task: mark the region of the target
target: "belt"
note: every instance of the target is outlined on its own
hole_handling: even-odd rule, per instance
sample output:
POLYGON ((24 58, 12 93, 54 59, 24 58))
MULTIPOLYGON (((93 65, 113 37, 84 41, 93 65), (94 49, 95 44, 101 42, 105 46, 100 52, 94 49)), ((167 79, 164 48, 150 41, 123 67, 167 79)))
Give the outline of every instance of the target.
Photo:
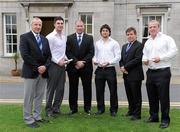
POLYGON ((148 71, 153 72, 157 72, 161 71, 168 70, 171 68, 169 67, 165 67, 167 68, 163 68, 153 69, 148 69, 148 71))
POLYGON ((106 67, 102 68, 104 67, 99 67, 99 66, 96 68, 101 69, 105 69, 103 70, 108 69, 114 69, 115 67, 114 66, 106 67))

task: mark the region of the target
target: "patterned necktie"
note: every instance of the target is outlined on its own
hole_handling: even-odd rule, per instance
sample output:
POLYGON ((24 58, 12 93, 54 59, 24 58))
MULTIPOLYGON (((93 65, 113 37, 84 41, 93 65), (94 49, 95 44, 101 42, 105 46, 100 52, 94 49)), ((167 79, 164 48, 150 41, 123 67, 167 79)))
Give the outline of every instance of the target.
POLYGON ((79 47, 81 44, 81 34, 78 34, 78 38, 77 40, 79 47))
POLYGON ((126 48, 126 52, 128 52, 132 45, 133 44, 129 43, 126 48))
POLYGON ((41 51, 42 49, 42 42, 39 34, 36 35, 36 40, 40 49, 41 51))

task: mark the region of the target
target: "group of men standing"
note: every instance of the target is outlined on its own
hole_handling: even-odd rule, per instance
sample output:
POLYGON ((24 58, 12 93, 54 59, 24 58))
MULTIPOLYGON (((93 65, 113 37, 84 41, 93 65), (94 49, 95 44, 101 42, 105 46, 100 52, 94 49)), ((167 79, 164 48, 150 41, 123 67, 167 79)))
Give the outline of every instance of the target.
POLYGON ((22 76, 24 79, 24 104, 23 108, 24 112, 24 120, 28 127, 34 128, 39 127, 38 122, 44 123, 48 123, 49 121, 41 117, 41 106, 45 89, 47 83, 45 114, 50 117, 60 113, 61 104, 63 99, 65 80, 65 71, 66 69, 69 80, 69 105, 70 109, 69 116, 78 112, 78 90, 79 78, 82 82, 84 101, 84 112, 90 115, 92 114, 91 109, 92 87, 93 64, 97 67, 95 71, 95 84, 96 88, 97 110, 96 115, 102 115, 105 111, 104 95, 106 81, 108 85, 110 93, 110 115, 114 117, 117 115, 118 109, 117 80, 115 66, 118 63, 123 74, 123 76, 125 89, 129 105, 128 107, 128 111, 124 116, 131 116, 131 120, 136 120, 141 119, 141 110, 142 104, 141 85, 144 78, 142 63, 148 66, 146 86, 148 94, 150 110, 150 117, 147 122, 159 122, 158 112, 159 114, 159 100, 161 107, 161 122, 160 127, 164 128, 168 127, 170 122, 169 111, 170 107, 169 102, 169 88, 171 75, 170 70, 171 65, 170 61, 177 53, 177 48, 173 39, 166 35, 159 32, 159 23, 155 20, 151 21, 148 26, 150 37, 144 45, 137 41, 137 36, 136 29, 130 26, 126 31, 128 43, 122 46, 122 51, 118 42, 110 37, 111 35, 111 29, 109 25, 105 24, 101 26, 100 31, 101 38, 94 45, 93 37, 84 33, 84 24, 81 20, 77 20, 75 24, 76 33, 70 35, 66 38, 63 34, 63 29, 64 21, 62 17, 56 17, 54 20, 54 30, 45 37, 40 34, 42 26, 42 22, 41 19, 36 17, 31 21, 31 31, 20 36, 20 49, 21 55, 24 61, 22 71, 22 76))

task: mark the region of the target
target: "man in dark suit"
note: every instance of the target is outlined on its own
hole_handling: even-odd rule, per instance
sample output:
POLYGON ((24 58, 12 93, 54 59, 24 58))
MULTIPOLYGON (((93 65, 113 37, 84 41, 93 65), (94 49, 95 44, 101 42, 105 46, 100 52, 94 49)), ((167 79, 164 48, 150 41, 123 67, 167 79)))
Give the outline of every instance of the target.
POLYGON ((69 59, 73 59, 73 61, 68 64, 67 67, 67 71, 69 79, 69 100, 70 110, 71 110, 69 114, 73 114, 78 112, 78 106, 77 102, 78 98, 78 90, 79 78, 81 78, 83 88, 84 100, 84 111, 88 114, 90 114, 91 107, 92 89, 92 74, 93 70, 92 61, 92 57, 94 56, 94 52, 93 37, 84 33, 84 24, 81 20, 77 20, 75 24, 76 33, 73 34, 68 36, 66 46, 67 44, 66 50, 66 54, 68 58, 69 59))
POLYGON ((132 116, 131 119, 132 120, 136 120, 141 119, 141 110, 142 102, 141 87, 142 81, 144 78, 143 70, 142 65, 142 53, 143 45, 135 39, 137 39, 136 33, 136 29, 132 27, 130 27, 126 30, 126 34, 128 41, 128 43, 124 45, 123 44, 121 55, 120 65, 120 69, 123 73, 124 84, 127 97, 129 105, 128 108, 128 112, 124 115, 128 116, 132 116))
POLYGON ((24 79, 24 104, 23 108, 24 112, 24 120, 28 127, 35 128, 39 127, 40 126, 36 123, 38 122, 45 123, 49 122, 46 120, 41 118, 41 106, 43 98, 46 85, 46 78, 48 77, 47 70, 49 66, 51 58, 51 54, 49 46, 48 41, 44 36, 40 35, 40 32, 42 27, 42 23, 41 19, 37 18, 33 18, 31 25, 32 30, 31 31, 21 35, 20 38, 20 50, 23 61, 24 61, 22 69, 22 76, 24 79), (34 104, 34 109, 32 113, 33 106, 34 104))

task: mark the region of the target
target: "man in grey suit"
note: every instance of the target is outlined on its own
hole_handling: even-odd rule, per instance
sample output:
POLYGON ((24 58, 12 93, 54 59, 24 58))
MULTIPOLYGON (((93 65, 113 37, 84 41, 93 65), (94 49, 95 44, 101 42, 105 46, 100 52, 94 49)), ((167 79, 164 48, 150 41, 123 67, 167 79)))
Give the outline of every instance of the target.
POLYGON ((22 69, 22 76, 24 79, 24 104, 23 108, 24 116, 24 121, 27 125, 28 127, 35 128, 39 127, 39 125, 37 122, 45 123, 49 122, 46 120, 41 118, 41 106, 43 98, 46 85, 46 78, 48 77, 47 70, 50 64, 51 56, 51 54, 49 46, 48 41, 44 36, 40 35, 40 32, 42 27, 42 23, 41 19, 36 17, 32 19, 31 26, 32 30, 31 31, 21 35, 20 38, 20 51, 23 61, 24 61, 22 69), (34 106, 34 111, 33 108, 33 104, 34 106))

